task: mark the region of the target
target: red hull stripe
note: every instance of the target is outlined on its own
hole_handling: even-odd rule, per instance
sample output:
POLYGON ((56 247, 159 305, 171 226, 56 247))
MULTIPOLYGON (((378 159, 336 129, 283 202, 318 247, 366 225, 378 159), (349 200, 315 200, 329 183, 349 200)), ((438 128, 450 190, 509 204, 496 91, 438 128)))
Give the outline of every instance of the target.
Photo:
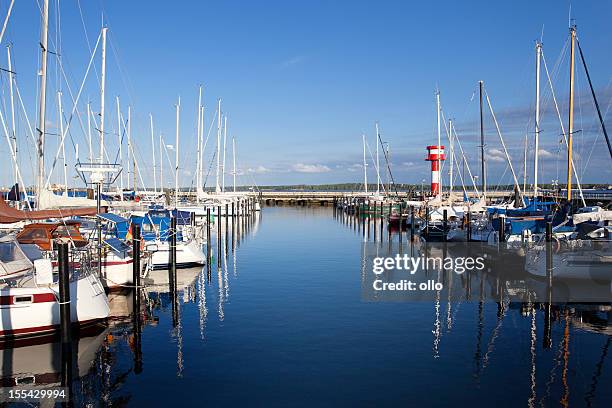
MULTIPOLYGON (((55 302, 57 299, 53 293, 47 293, 31 294, 23 293, 25 294, 14 295, 10 295, 0 296, 0 305, 15 305, 15 298, 26 298, 32 296, 32 300, 31 303, 38 303, 55 302)), ((27 302, 23 302, 23 304, 27 304, 27 302)), ((22 304, 21 302, 17 304, 22 304)))

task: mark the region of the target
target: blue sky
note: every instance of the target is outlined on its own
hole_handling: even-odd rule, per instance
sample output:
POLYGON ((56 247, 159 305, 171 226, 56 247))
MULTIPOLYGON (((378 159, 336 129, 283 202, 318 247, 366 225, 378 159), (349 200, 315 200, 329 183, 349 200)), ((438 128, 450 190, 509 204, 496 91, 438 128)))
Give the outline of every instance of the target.
MULTIPOLYGON (((169 145, 174 143, 174 106, 181 95, 181 186, 193 184, 197 93, 199 83, 205 86, 206 126, 210 125, 218 96, 223 100, 223 111, 228 115, 229 135, 236 136, 240 183, 276 184, 362 181, 362 132, 374 150, 374 123, 379 120, 383 140, 390 144, 392 168, 396 181, 418 183, 429 176, 424 147, 436 142, 435 88, 440 89, 444 114, 454 119, 469 161, 477 173, 478 103, 472 96, 480 79, 484 80, 520 179, 525 132, 533 146, 534 42, 542 33, 547 63, 552 70, 567 39, 569 1, 466 2, 346 1, 234 1, 210 2, 80 1, 83 23, 77 1, 60 1, 60 31, 57 27, 57 0, 51 0, 51 46, 59 48, 72 92, 76 94, 102 23, 102 13, 109 29, 106 124, 109 156, 117 151, 115 96, 120 96, 124 116, 130 103, 134 113, 132 128, 140 167, 145 179, 152 180, 151 155, 148 114, 153 113, 156 137, 161 131, 169 145)), ((14 68, 30 121, 36 120, 36 77, 40 23, 37 2, 16 2, 2 45, 0 66, 7 67, 5 45, 12 43, 14 68)), ((571 9, 604 112, 612 100, 609 44, 612 39, 611 2, 576 2, 571 9)), ((611 182, 612 166, 594 113, 583 71, 578 65, 576 133, 577 165, 584 182, 611 182)), ((560 129, 543 79, 542 162, 541 180, 563 179, 565 150, 558 145, 560 129)), ((494 128, 488 116, 486 120, 490 183, 511 182, 494 128)), ((57 79, 57 57, 50 56, 48 115, 49 133, 57 132, 57 89, 62 87, 64 110, 72 109, 66 85, 57 79)), ((18 115, 17 125, 20 142, 20 160, 27 185, 33 170, 33 147, 27 136, 23 115, 18 115)), ((567 55, 553 81, 565 124, 567 120, 567 55)), ((96 68, 86 82, 79 109, 90 99, 94 110, 99 112, 98 76, 100 61, 96 55, 96 68)), ((83 161, 86 153, 86 138, 75 120, 71 134, 83 161)), ((2 112, 9 117, 7 76, 2 74, 2 112)), ((48 154, 50 162, 57 147, 57 136, 49 135, 48 154)), ((205 155, 208 169, 214 145, 212 136, 205 155)), ((2 173, 0 184, 8 185, 13 175, 8 171, 2 173)), ((74 149, 68 143, 69 170, 74 160, 74 149)), ((528 180, 532 179, 532 157, 528 158, 528 180)), ((55 170, 53 180, 62 182, 62 172, 55 170)), ((3 2, 0 11, 3 19, 9 2, 3 2)), ((0 149, 3 155, 9 152, 3 139, 0 149)), ((166 182, 173 185, 166 162, 166 182)), ((371 164, 369 178, 375 179, 371 164)))

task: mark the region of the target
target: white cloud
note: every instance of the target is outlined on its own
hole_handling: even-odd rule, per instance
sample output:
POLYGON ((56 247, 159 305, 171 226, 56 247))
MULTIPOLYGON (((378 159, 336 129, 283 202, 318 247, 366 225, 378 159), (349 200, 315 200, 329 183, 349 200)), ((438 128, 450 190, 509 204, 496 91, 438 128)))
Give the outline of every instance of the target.
POLYGON ((491 162, 505 162, 506 160, 504 152, 500 150, 495 148, 492 148, 487 150, 487 160, 491 162))
POLYGON ((325 173, 330 171, 331 169, 327 166, 320 164, 307 164, 299 163, 292 166, 292 170, 296 172, 303 173, 325 173))
POLYGON ((349 166, 347 166, 347 171, 352 172, 360 171, 363 170, 363 165, 361 164, 356 163, 349 166))
POLYGON ((257 174, 261 174, 270 172, 270 169, 269 169, 261 165, 254 168, 248 168, 247 171, 249 173, 257 174))
POLYGON ((548 151, 543 149, 539 149, 538 153, 538 157, 541 158, 545 159, 550 158, 554 158, 555 156, 554 154, 548 151))
POLYGON ((487 159, 487 161, 492 162, 496 162, 501 163, 506 161, 507 160, 503 157, 499 156, 489 156, 487 159))
POLYGON ((415 163, 413 162, 403 162, 402 165, 407 167, 411 167, 415 165, 415 163))

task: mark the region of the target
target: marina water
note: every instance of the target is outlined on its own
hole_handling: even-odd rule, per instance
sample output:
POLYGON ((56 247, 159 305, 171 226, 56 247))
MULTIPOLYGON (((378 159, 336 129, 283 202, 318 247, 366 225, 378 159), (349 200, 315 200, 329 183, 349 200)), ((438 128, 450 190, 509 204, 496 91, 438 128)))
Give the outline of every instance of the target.
MULTIPOLYGON (((371 301, 363 297, 364 236, 360 226, 335 217, 332 207, 268 207, 241 227, 241 236, 233 235, 231 218, 226 229, 222 219, 221 254, 217 254, 216 225, 212 237, 213 258, 209 267, 177 271, 178 305, 174 321, 166 271, 159 271, 141 292, 141 341, 135 342, 131 293, 111 294, 112 322, 99 332, 75 340, 77 358, 73 386, 75 404, 147 406, 186 405, 233 406, 244 405, 325 405, 376 406, 400 403, 418 406, 478 405, 483 406, 612 406, 612 362, 609 357, 612 329, 609 305, 554 305, 549 339, 545 339, 544 307, 506 302, 493 302, 476 281, 469 297, 447 301, 443 295, 430 301, 371 301)), ((13 364, 18 354, 38 352, 56 368, 59 351, 55 346, 33 345, 3 351, 3 379, 22 374, 13 364)))

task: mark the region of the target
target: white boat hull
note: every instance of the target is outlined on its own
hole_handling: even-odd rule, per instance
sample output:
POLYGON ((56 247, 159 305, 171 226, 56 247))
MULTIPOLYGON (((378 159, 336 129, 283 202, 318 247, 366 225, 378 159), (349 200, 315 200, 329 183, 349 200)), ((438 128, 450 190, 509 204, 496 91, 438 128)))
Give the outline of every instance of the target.
MULTIPOLYGON (((177 268, 187 268, 206 264, 205 263, 205 256, 202 250, 198 244, 194 240, 187 242, 177 242, 176 253, 176 264, 177 268)), ((158 242, 156 251, 152 252, 151 261, 151 265, 152 269, 168 269, 170 262, 170 246, 169 242, 158 242)))
MULTIPOLYGON (((28 287, 6 288, 0 289, 0 339, 7 338, 33 336, 49 334, 59 329, 60 321, 59 289, 57 283, 46 287, 28 287)), ((73 324, 85 325, 106 319, 109 315, 109 304, 99 279, 95 275, 90 274, 70 283, 71 308, 71 320, 73 324)))

